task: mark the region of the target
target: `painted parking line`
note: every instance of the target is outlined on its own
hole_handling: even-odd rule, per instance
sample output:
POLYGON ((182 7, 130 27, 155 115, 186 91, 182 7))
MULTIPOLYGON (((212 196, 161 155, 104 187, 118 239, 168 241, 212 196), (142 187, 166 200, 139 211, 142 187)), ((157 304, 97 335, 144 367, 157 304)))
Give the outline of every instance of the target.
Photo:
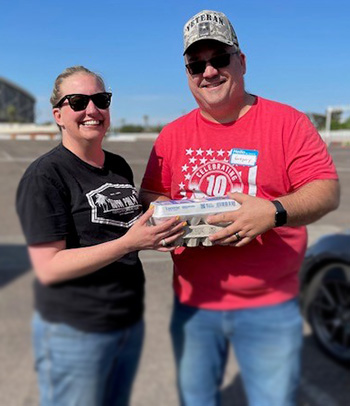
POLYGON ((142 259, 142 264, 159 263, 171 262, 169 258, 163 258, 165 259, 159 258, 148 258, 146 259, 142 259))
POLYGON ((5 233, 4 235, 0 234, 0 244, 8 244, 21 245, 26 244, 24 236, 21 234, 12 235, 8 234, 6 235, 5 233))
MULTIPOLYGON (((6 163, 5 164, 27 163, 31 163, 35 161, 38 157, 14 157, 4 151, 1 151, 2 155, 2 158, 0 155, 0 164, 6 163)), ((134 165, 142 165, 146 166, 148 161, 147 159, 128 159, 128 161, 129 165, 133 166, 134 165)), ((340 173, 350 173, 350 168, 341 167, 337 167, 337 172, 340 173)))
MULTIPOLYGON (((309 238, 309 244, 313 243, 316 240, 323 235, 334 233, 338 233, 342 231, 342 228, 330 224, 326 225, 319 225, 311 224, 307 226, 309 238)), ((149 263, 158 263, 171 261, 171 257, 165 253, 161 253, 156 251, 147 250, 140 252, 140 255, 142 262, 149 263)), ((3 234, 0 233, 0 243, 7 243, 11 242, 16 243, 23 243, 25 242, 24 238, 22 234, 15 235, 3 234)))
POLYGON ((148 161, 148 159, 128 159, 127 162, 131 165, 144 165, 142 164, 146 165, 148 161))
POLYGON ((12 161, 13 159, 13 157, 5 151, 1 151, 1 153, 3 157, 1 158, 0 159, 6 161, 12 161))
POLYGON ((0 163, 11 163, 28 162, 32 162, 38 157, 26 158, 16 158, 9 156, 5 158, 0 158, 0 163))

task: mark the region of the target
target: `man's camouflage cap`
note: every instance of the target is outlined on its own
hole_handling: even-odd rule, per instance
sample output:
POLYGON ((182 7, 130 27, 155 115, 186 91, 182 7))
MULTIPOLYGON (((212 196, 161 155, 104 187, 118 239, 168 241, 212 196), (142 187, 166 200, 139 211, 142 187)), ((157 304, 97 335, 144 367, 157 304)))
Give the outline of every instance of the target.
POLYGON ((220 12, 207 10, 203 10, 194 16, 185 24, 183 32, 184 38, 184 55, 190 46, 197 41, 208 39, 215 40, 234 47, 239 51, 239 45, 237 37, 231 24, 226 15, 220 12))

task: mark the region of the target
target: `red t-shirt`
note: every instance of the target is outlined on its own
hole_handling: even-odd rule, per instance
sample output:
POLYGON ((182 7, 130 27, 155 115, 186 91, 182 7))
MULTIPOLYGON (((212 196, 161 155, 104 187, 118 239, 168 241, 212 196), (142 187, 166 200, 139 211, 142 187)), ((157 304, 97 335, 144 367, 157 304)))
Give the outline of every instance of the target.
MULTIPOLYGON (((149 160, 142 184, 143 189, 167 195, 174 199, 191 198, 203 196, 222 196, 230 192, 236 191, 271 200, 290 193, 311 181, 319 179, 337 179, 336 169, 324 143, 306 115, 288 106, 258 97, 247 113, 235 122, 224 124, 213 123, 205 119, 197 109, 171 123, 163 129, 156 141, 149 160)), ((307 245, 306 227, 279 227, 266 232, 242 248, 220 246, 188 248, 182 247, 173 252, 174 270, 174 289, 181 302, 193 306, 210 309, 235 309, 280 303, 298 295, 298 273, 307 245)))

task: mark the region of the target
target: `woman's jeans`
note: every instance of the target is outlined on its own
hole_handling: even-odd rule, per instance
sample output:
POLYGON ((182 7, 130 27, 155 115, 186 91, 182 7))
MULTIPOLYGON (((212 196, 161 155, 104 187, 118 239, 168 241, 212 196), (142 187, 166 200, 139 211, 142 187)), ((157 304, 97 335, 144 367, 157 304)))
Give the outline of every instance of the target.
MULTIPOLYGON (((241 310, 225 311, 217 311, 205 310, 187 306, 181 304, 175 299, 171 328, 173 345, 177 366, 179 392, 182 406, 220 406, 220 387, 222 383, 230 343, 232 345, 239 365, 243 383, 249 406, 291 406, 296 404, 296 395, 299 381, 300 359, 302 343, 302 320, 299 309, 298 301, 294 299, 278 305, 241 310)), ((233 398, 231 404, 239 406, 233 398)))
POLYGON ((41 406, 128 406, 132 384, 137 368, 140 357, 144 332, 144 325, 143 320, 126 329, 105 333, 86 333, 66 325, 47 322, 36 312, 32 320, 35 361, 38 378, 41 406))

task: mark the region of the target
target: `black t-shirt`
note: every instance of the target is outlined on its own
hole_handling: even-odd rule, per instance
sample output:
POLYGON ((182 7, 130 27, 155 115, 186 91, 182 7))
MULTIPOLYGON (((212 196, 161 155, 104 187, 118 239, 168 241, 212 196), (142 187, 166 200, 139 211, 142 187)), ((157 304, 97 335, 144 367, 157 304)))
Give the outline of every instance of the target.
MULTIPOLYGON (((105 163, 102 169, 88 165, 61 144, 39 158, 29 166, 19 184, 16 203, 18 213, 28 245, 66 240, 67 249, 92 246, 118 238, 124 235, 141 214, 141 208, 133 181, 133 175, 130 167, 122 157, 105 151, 105 163)), ((88 275, 48 286, 43 285, 36 279, 34 284, 35 296, 35 306, 44 319, 53 322, 63 322, 85 331, 109 331, 129 326, 142 318, 144 291, 144 274, 137 252, 132 252, 115 262, 88 275)))

